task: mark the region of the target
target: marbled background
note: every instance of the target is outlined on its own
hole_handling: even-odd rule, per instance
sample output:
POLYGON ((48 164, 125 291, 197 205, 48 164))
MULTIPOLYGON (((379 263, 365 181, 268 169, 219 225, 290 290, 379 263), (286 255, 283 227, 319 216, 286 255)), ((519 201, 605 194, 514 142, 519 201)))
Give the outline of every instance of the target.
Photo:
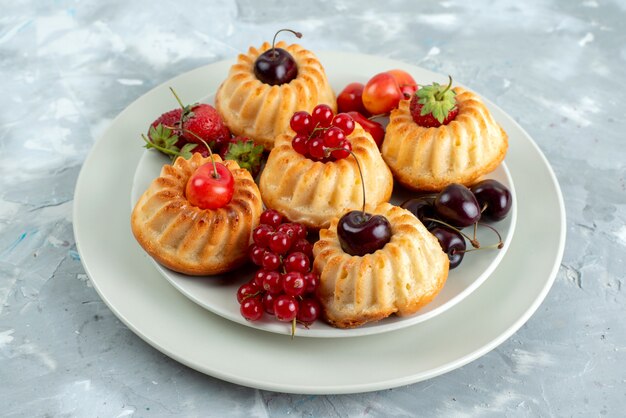
POLYGON ((626 3, 622 0, 546 1, 461 1, 430 2, 394 1, 254 2, 250 0, 205 2, 177 1, 30 1, 3 3, 0 19, 0 359, 0 409, 6 416, 227 416, 309 415, 314 416, 502 416, 623 416, 626 409, 626 297, 625 282, 626 222, 626 111, 626 3), (81 166, 92 145, 115 116, 137 97, 173 76, 202 65, 230 57, 270 37, 280 27, 293 27, 305 33, 302 44, 313 50, 345 50, 390 57, 455 77, 501 106, 530 133, 551 162, 563 190, 568 218, 566 251, 554 286, 537 313, 511 338, 492 352, 460 369, 423 383, 371 393, 339 396, 301 396, 266 392, 226 383, 184 367, 147 345, 116 319, 90 285, 76 250, 72 229, 72 192, 81 166))

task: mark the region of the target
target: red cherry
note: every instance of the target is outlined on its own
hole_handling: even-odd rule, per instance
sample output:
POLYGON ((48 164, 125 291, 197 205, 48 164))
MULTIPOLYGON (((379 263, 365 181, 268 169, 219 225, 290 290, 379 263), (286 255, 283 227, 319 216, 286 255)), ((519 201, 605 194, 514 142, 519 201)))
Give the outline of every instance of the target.
POLYGON ((356 112, 349 112, 349 115, 366 131, 370 134, 380 149, 385 135, 385 128, 379 123, 375 121, 367 119, 365 116, 356 112))
POLYGON ((404 96, 395 79, 391 74, 385 72, 377 74, 368 81, 364 89, 362 98, 365 108, 371 113, 377 115, 382 114, 386 114, 398 106, 399 102, 404 96))
POLYGON ((405 71, 398 69, 394 69, 386 72, 394 77, 405 99, 410 99, 418 89, 418 85, 410 74, 405 71))
POLYGON ((354 82, 347 85, 340 93, 337 97, 338 112, 346 112, 355 111, 365 115, 369 115, 363 104, 362 97, 364 88, 364 84, 356 82, 354 82))
POLYGON ((333 118, 334 114, 332 110, 329 106, 324 104, 321 104, 316 106, 313 110, 311 114, 313 122, 313 127, 323 127, 325 128, 330 126, 333 118))
POLYGON ((352 117, 347 113, 338 113, 334 118, 331 125, 340 128, 346 136, 351 134, 354 130, 355 126, 355 123, 352 117))
POLYGON ((185 194, 191 204, 202 209, 216 209, 226 206, 232 198, 234 191, 234 180, 230 171, 223 163, 214 163, 210 162, 204 164, 196 169, 189 179, 186 185, 185 194), (215 173, 216 168, 217 174, 215 173))
POLYGON ((295 112, 290 121, 290 126, 296 133, 304 135, 308 135, 314 128, 312 116, 307 112, 303 111, 299 111, 295 112))

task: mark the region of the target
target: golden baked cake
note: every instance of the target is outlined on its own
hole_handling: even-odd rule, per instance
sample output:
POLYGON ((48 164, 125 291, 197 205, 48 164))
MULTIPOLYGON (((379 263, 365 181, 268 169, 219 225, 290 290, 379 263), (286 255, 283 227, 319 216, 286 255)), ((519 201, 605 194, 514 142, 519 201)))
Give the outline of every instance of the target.
POLYGON ((240 54, 236 63, 231 68, 228 76, 218 89, 215 101, 217 110, 232 133, 250 138, 268 150, 272 149, 276 137, 289 129, 290 118, 297 110, 310 112, 317 104, 327 104, 336 111, 335 96, 329 84, 323 67, 314 54, 297 44, 288 45, 284 42, 280 42, 275 46, 286 51, 293 57, 297 66, 297 76, 289 82, 277 85, 270 85, 259 80, 255 74, 254 68, 255 62, 260 56, 271 48, 271 43, 265 42, 260 48, 250 47, 248 54, 240 54))
POLYGON ((314 271, 320 275, 320 285, 318 293, 324 317, 331 325, 341 328, 357 327, 368 322, 380 320, 394 314, 403 316, 412 314, 434 299, 444 285, 449 271, 449 261, 436 238, 426 229, 418 219, 405 209, 386 203, 381 203, 369 213, 386 216, 391 228, 391 238, 381 249, 363 256, 353 256, 345 252, 340 244, 337 232, 338 218, 333 219, 329 228, 320 231, 320 240, 314 244, 314 271))
MULTIPOLYGON (((274 209, 293 222, 301 223, 309 228, 316 229, 328 227, 331 219, 337 217, 350 210, 362 208, 363 198, 362 183, 356 161, 352 155, 342 159, 328 162, 314 161, 295 151, 291 143, 294 134, 283 134, 277 138, 275 147, 271 152, 261 176, 259 185, 264 203, 269 208, 274 209)), ((382 158, 376 144, 370 135, 360 125, 356 124, 354 131, 347 137, 351 144, 353 153, 357 156, 362 170, 368 204, 375 206, 390 199, 393 187, 392 175, 382 158)))
POLYGON ((414 120, 410 108, 410 100, 401 101, 398 109, 392 111, 382 147, 382 156, 399 182, 410 189, 419 190, 437 191, 452 183, 471 185, 484 175, 494 170, 504 159, 508 146, 507 134, 496 122, 483 102, 477 95, 460 87, 454 88, 458 114, 447 124, 436 127, 419 126, 414 120))
MULTIPOLYGON (((247 252, 253 228, 257 226, 262 209, 262 202, 258 188, 248 171, 239 167, 235 161, 227 160, 222 162, 230 171, 234 179, 234 192, 231 200, 227 205, 218 209, 202 209, 191 204, 185 196, 185 190, 187 182, 196 169, 206 163, 210 162, 211 158, 204 158, 196 152, 188 161, 179 156, 173 165, 164 165, 159 177, 155 179, 137 202, 131 216, 131 225, 134 236, 146 252, 162 265, 178 272, 190 275, 212 275, 230 271, 242 264, 247 258, 247 252)), ((221 158, 214 154, 215 162, 221 162, 221 158)))

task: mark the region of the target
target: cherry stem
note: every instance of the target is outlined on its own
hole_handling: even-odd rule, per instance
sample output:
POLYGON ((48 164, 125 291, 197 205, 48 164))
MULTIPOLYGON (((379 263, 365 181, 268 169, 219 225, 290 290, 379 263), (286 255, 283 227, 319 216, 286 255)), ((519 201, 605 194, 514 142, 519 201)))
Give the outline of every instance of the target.
POLYGON ((279 29, 275 34, 272 43, 272 50, 271 55, 273 60, 275 56, 275 41, 277 36, 280 32, 287 31, 293 33, 297 38, 301 38, 302 37, 302 33, 294 31, 290 29, 279 29))
POLYGON ((329 152, 342 150, 345 151, 349 152, 354 158, 357 164, 357 166, 361 180, 362 188, 363 201, 362 210, 364 216, 365 214, 365 208, 366 204, 364 178, 360 165, 359 161, 355 153, 351 150, 344 148, 336 147, 338 148, 328 148, 329 152))
POLYGON ((445 89, 444 90, 437 93, 435 95, 436 100, 440 101, 443 99, 443 95, 451 88, 452 83, 452 79, 450 75, 449 76, 449 82, 445 89))
MULTIPOLYGON (((217 169, 216 165, 211 148, 210 147, 202 138, 195 133, 187 129, 181 128, 180 130, 186 133, 190 134, 203 143, 209 152, 214 172, 213 177, 216 179, 220 178, 217 169)), ((177 128, 172 127, 164 125, 165 127, 169 129, 176 130, 177 128)))
POLYGON ((500 249, 503 248, 504 244, 502 240, 502 238, 499 232, 495 228, 488 224, 480 222, 478 222, 476 223, 491 229, 497 236, 499 241, 498 244, 495 244, 499 250, 500 249))
POLYGON ((449 224, 439 219, 427 217, 423 219, 426 221, 430 221, 441 224, 459 233, 460 234, 470 242, 474 248, 480 248, 480 244, 477 239, 473 238, 470 237, 461 230, 460 229, 449 224))

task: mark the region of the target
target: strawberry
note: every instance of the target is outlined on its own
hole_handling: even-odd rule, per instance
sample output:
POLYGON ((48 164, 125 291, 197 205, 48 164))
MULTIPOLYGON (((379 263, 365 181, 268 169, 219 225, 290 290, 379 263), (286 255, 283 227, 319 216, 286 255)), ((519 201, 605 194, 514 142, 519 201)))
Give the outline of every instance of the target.
MULTIPOLYGON (((178 128, 180 125, 182 113, 182 109, 178 108, 164 113, 157 118, 150 126, 152 128, 156 128, 160 124, 170 128, 174 127, 178 128)), ((181 147, 185 145, 187 141, 180 136, 180 132, 176 131, 174 132, 179 138, 179 139, 175 146, 181 147)), ((148 136, 151 141, 155 141, 148 131, 148 136)))
POLYGON ((246 169, 251 173, 252 177, 256 177, 260 170, 261 166, 264 148, 247 137, 235 136, 222 146, 220 150, 220 154, 222 158, 236 161, 240 167, 246 169))
POLYGON ((438 127, 442 125, 446 125, 456 117, 458 113, 458 108, 456 105, 455 92, 450 89, 453 79, 449 76, 449 85, 443 86, 435 82, 431 85, 423 86, 417 91, 411 100, 410 105, 410 110, 413 120, 419 125, 425 127, 438 127))
POLYGON ((215 108, 207 104, 197 104, 192 107, 183 107, 183 112, 182 119, 183 135, 189 142, 200 143, 198 136, 213 148, 219 148, 228 141, 231 135, 228 129, 215 108))

